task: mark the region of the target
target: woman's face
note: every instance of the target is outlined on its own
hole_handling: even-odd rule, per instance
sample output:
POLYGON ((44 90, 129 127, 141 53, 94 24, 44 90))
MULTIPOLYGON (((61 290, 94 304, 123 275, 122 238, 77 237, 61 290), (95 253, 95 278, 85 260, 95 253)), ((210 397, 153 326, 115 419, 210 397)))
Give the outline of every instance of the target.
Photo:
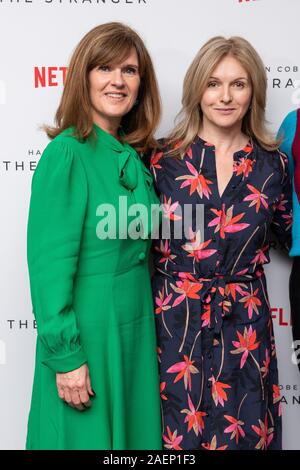
POLYGON ((217 128, 228 129, 237 128, 241 129, 243 119, 250 105, 252 96, 252 87, 250 78, 247 72, 238 60, 231 56, 225 56, 219 63, 213 71, 208 81, 207 86, 202 97, 200 104, 203 114, 203 126, 213 126, 217 128))
POLYGON ((104 64, 93 69, 89 74, 90 97, 92 108, 93 121, 102 128, 107 131, 112 131, 118 127, 122 119, 133 107, 137 98, 140 84, 139 64, 136 50, 133 48, 127 58, 122 63, 118 63, 114 65, 108 64, 104 64))

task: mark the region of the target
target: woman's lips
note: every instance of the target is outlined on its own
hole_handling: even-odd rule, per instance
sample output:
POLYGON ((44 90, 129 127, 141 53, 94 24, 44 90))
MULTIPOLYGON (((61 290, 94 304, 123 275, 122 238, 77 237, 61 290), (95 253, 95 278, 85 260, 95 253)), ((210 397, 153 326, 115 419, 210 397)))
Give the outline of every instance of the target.
POLYGON ((106 93, 106 97, 111 100, 116 101, 122 101, 125 97, 126 99, 126 94, 120 93, 106 93))
POLYGON ((222 114, 230 114, 235 111, 235 108, 215 108, 215 112, 216 111, 222 114))

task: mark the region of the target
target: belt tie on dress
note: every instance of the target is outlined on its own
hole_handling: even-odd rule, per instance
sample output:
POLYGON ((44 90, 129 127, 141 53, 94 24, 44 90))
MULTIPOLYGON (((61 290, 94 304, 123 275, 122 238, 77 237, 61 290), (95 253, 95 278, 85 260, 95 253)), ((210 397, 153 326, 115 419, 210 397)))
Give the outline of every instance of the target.
POLYGON ((215 299, 214 306, 211 311, 210 325, 210 329, 214 330, 214 333, 219 334, 221 331, 224 318, 230 316, 231 312, 231 304, 225 305, 227 294, 225 293, 226 287, 229 284, 248 283, 257 279, 264 275, 263 267, 259 266, 253 273, 241 274, 223 274, 215 273, 213 277, 199 277, 194 273, 183 271, 166 271, 156 267, 156 270, 160 273, 168 277, 176 278, 178 280, 183 281, 185 278, 192 282, 203 284, 199 293, 201 305, 208 305, 215 299))

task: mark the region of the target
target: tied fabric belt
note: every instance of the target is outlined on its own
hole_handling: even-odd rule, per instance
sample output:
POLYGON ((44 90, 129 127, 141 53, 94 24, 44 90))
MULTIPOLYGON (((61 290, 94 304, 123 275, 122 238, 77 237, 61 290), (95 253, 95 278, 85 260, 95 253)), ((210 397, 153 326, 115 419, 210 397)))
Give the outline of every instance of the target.
POLYGON ((184 271, 166 271, 156 267, 156 271, 163 275, 173 279, 177 282, 183 282, 186 280, 191 283, 199 283, 203 285, 198 293, 200 299, 201 305, 213 303, 211 311, 210 329, 213 329, 216 334, 220 333, 224 318, 230 316, 231 312, 231 302, 225 303, 227 299, 226 286, 230 284, 246 284, 256 280, 265 274, 262 266, 258 268, 252 273, 222 274, 215 273, 213 277, 197 277, 197 274, 184 271))

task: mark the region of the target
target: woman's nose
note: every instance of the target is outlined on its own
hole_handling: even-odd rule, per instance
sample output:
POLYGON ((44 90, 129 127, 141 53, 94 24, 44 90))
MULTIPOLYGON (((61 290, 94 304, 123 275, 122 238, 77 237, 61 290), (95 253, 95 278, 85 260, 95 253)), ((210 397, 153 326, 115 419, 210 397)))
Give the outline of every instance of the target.
POLYGON ((113 84, 119 87, 124 85, 124 79, 122 74, 122 70, 117 68, 113 70, 112 77, 112 84, 113 84))
POLYGON ((221 100, 226 103, 232 101, 232 95, 231 97, 230 87, 228 86, 224 86, 222 89, 222 91, 221 100))

